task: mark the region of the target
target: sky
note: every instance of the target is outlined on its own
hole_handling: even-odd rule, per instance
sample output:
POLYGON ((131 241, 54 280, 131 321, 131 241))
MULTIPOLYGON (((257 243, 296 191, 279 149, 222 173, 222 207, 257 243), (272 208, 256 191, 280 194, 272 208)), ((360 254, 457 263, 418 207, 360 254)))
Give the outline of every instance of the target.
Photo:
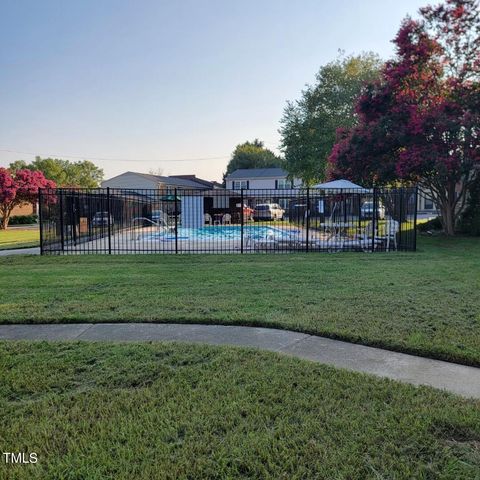
POLYGON ((76 1, 0 0, 0 167, 16 160, 33 160, 36 155, 78 160, 87 159, 104 168, 105 179, 126 171, 161 171, 164 175, 191 174, 210 180, 220 180, 235 146, 247 140, 262 139, 267 147, 278 152, 280 119, 287 101, 297 99, 305 85, 313 82, 320 66, 336 58, 340 48, 350 55, 372 50, 386 60, 394 54, 392 41, 405 15, 414 15, 428 0, 335 0, 241 0, 86 0, 76 1))

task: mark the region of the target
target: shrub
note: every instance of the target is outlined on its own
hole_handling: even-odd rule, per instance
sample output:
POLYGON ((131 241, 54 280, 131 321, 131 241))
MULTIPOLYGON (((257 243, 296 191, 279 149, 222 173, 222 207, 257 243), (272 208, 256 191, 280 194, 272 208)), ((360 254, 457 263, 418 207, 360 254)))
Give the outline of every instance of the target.
POLYGON ((442 230, 443 226, 442 227, 441 219, 440 217, 436 217, 426 222, 420 223, 417 225, 417 229, 422 232, 424 232, 434 230, 442 230))
POLYGON ((11 217, 9 221, 9 225, 21 225, 32 224, 37 223, 38 219, 38 217, 35 213, 31 215, 20 215, 11 217))

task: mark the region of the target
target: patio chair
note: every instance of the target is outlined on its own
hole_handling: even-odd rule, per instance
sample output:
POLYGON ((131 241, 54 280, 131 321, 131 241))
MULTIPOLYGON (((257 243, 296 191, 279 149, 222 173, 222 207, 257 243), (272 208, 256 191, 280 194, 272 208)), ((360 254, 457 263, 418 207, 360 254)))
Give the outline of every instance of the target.
POLYGON ((399 231, 399 222, 389 217, 386 217, 385 226, 383 234, 373 234, 373 222, 369 222, 362 233, 357 238, 360 242, 364 251, 371 251, 373 246, 375 250, 381 245, 385 246, 386 251, 390 251, 390 244, 393 243, 395 251, 397 248, 397 234, 399 231))
POLYGON ((211 226, 213 222, 212 217, 210 214, 206 213, 204 215, 204 223, 211 226))
POLYGON ((227 213, 223 215, 222 220, 222 224, 225 225, 231 225, 232 223, 232 218, 230 214, 228 213, 227 213))
POLYGON ((384 235, 377 237, 385 241, 386 249, 388 252, 390 249, 390 244, 393 243, 395 251, 398 248, 397 243, 397 235, 400 229, 400 225, 398 221, 395 220, 390 217, 386 217, 386 221, 385 226, 384 235))
POLYGON ((374 234, 373 229, 373 222, 368 222, 362 231, 357 235, 355 240, 358 242, 358 246, 365 252, 370 251, 377 249, 377 247, 383 243, 382 239, 374 234))

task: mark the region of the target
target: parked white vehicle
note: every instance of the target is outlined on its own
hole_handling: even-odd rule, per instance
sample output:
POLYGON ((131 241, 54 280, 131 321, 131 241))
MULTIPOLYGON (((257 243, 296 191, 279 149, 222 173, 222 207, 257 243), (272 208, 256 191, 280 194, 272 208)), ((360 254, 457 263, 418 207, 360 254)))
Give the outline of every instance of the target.
MULTIPOLYGON (((361 207, 361 214, 362 218, 372 218, 373 216, 374 207, 373 205, 373 201, 368 201, 364 203, 363 203, 361 207)), ((377 205, 377 218, 380 219, 384 219, 385 217, 385 207, 380 203, 378 204, 377 205)))
POLYGON ((286 211, 282 207, 276 203, 269 203, 267 204, 260 204, 256 205, 254 210, 253 217, 254 221, 269 220, 282 220, 286 211))

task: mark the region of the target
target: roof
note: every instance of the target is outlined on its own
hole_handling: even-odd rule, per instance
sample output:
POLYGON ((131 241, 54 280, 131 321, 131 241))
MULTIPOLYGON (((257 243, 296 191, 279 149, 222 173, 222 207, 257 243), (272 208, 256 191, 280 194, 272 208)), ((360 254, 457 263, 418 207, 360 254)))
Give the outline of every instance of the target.
POLYGON ((179 179, 192 181, 199 184, 209 188, 222 188, 223 186, 219 182, 206 180, 196 177, 196 175, 173 175, 168 177, 169 178, 175 178, 179 179))
POLYGON ((336 180, 324 183, 314 185, 313 188, 320 189, 342 189, 357 190, 361 190, 367 192, 369 190, 348 180, 344 179, 336 180))
POLYGON ((244 169, 238 169, 227 175, 226 179, 230 180, 235 179, 244 179, 261 178, 284 177, 288 177, 288 172, 281 168, 276 167, 274 168, 266 168, 244 169))
POLYGON ((213 184, 217 182, 210 182, 200 179, 196 179, 196 176, 163 176, 129 171, 117 176, 119 177, 125 174, 132 174, 144 177, 157 183, 161 183, 170 186, 176 186, 185 188, 198 189, 206 189, 213 188, 213 184), (190 179, 193 177, 197 180, 190 179))
POLYGON ((146 174, 134 172, 128 172, 131 173, 135 173, 140 175, 170 186, 175 186, 198 189, 199 188, 209 188, 203 184, 191 180, 186 178, 181 178, 173 176, 165 176, 146 174))

